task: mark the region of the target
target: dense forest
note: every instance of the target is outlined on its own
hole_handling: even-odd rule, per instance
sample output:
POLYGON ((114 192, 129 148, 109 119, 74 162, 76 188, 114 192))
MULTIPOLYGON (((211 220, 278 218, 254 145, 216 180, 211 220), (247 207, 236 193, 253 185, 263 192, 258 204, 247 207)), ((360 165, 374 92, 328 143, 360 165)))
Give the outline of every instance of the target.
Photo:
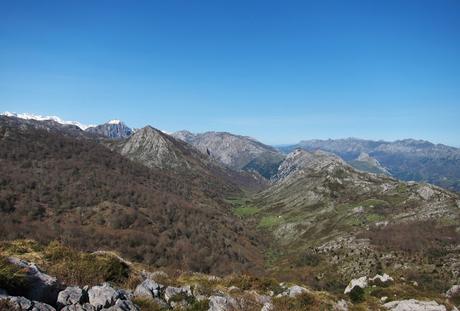
POLYGON ((91 139, 70 137, 60 133, 34 129, 30 126, 15 126, 2 121, 0 127, 0 216, 2 220, 0 236, 8 239, 32 237, 44 242, 57 239, 83 250, 115 249, 130 258, 157 266, 171 266, 198 271, 217 273, 226 273, 248 269, 256 272, 261 260, 258 249, 261 243, 254 233, 243 227, 239 220, 232 215, 222 197, 212 187, 179 179, 165 171, 151 169, 127 159, 91 139))

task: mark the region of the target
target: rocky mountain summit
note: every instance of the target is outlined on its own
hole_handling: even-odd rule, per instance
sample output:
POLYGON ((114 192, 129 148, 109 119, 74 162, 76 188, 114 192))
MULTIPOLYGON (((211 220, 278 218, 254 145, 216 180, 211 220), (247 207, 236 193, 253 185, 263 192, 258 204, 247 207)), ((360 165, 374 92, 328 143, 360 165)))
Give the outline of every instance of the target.
POLYGON ((131 137, 127 140, 113 145, 115 149, 119 150, 120 154, 143 163, 147 166, 163 169, 172 169, 177 168, 188 169, 192 166, 187 159, 187 154, 193 152, 188 146, 176 140, 170 136, 150 126, 143 127, 145 128, 140 129, 131 137))
POLYGON ((256 171, 266 178, 270 178, 276 171, 284 156, 274 148, 263 144, 250 137, 236 135, 225 132, 209 132, 198 134, 193 134, 187 131, 179 131, 171 135, 192 145, 205 154, 207 154, 229 167, 236 170, 256 171))
POLYGON ((120 120, 112 120, 103 124, 86 128, 85 131, 87 132, 96 134, 105 137, 112 139, 123 139, 128 137, 133 134, 133 130, 120 120))

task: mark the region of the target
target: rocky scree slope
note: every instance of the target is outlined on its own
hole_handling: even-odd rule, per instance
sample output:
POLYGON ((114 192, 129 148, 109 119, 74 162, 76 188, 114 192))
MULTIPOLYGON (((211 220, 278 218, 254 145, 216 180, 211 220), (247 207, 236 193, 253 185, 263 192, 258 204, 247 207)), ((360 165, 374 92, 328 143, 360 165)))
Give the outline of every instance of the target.
POLYGON ((94 140, 88 139, 78 139, 61 134, 38 129, 33 125, 17 124, 8 120, 0 123, 0 214, 2 221, 0 236, 6 240, 21 237, 34 237, 47 241, 59 238, 76 247, 89 250, 104 248, 119 250, 124 256, 158 266, 178 266, 192 270, 219 273, 249 269, 257 271, 261 261, 259 240, 254 232, 245 228, 240 220, 230 213, 228 205, 223 201, 221 190, 212 186, 203 189, 183 178, 167 171, 147 167, 129 160, 94 140))
POLYGON ((269 262, 274 270, 285 275, 292 273, 305 276, 311 284, 323 288, 343 287, 343 283, 362 274, 371 275, 384 271, 404 277, 410 276, 416 281, 434 290, 442 290, 460 277, 460 199, 458 195, 429 184, 409 183, 401 182, 390 177, 357 171, 340 158, 332 154, 320 151, 312 153, 299 149, 288 155, 273 178, 273 185, 246 204, 246 209, 252 211, 247 221, 260 230, 273 235, 273 248, 267 254, 269 262))
POLYGON ((250 137, 236 135, 224 132, 209 132, 198 134, 193 134, 187 131, 181 131, 171 134, 176 138, 184 141, 192 145, 205 154, 208 154, 222 163, 233 169, 238 170, 256 171, 268 179, 275 173, 284 156, 274 148, 263 144, 250 137))

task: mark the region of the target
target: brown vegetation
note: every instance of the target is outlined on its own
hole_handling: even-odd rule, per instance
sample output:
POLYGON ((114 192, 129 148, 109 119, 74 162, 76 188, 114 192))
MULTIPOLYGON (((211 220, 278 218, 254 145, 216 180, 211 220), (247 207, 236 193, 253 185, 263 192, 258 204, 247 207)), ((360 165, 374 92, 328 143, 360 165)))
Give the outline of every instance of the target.
POLYGON ((208 188, 202 189, 167 172, 150 169, 130 161, 92 140, 73 138, 40 130, 10 126, 0 123, 0 215, 2 219, 0 239, 12 239, 32 237, 44 243, 57 239, 70 246, 85 250, 116 249, 129 258, 156 266, 170 266, 204 272, 221 273, 254 269, 261 261, 257 247, 259 243, 252 233, 243 227, 239 220, 231 214, 222 199, 208 188))
POLYGON ((391 224, 384 227, 376 228, 366 231, 359 236, 363 237, 370 238, 372 244, 382 249, 392 251, 402 251, 410 253, 415 253, 419 252, 423 253, 429 257, 441 256, 445 246, 460 244, 460 234, 456 231, 454 226, 442 226, 437 224, 433 221, 421 221, 419 222, 414 222, 391 224))

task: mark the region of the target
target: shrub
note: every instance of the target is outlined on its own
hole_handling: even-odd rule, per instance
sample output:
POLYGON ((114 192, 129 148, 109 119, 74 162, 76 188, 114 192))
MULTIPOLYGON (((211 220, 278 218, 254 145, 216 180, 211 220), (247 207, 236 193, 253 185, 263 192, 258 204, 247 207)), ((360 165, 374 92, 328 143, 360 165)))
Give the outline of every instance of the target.
POLYGON ((315 310, 320 304, 311 293, 304 293, 303 294, 293 297, 284 296, 273 299, 273 304, 276 310, 290 310, 294 311, 309 310, 315 310))
POLYGON ((321 259, 322 258, 318 255, 310 252, 307 252, 300 255, 296 263, 298 267, 303 266, 310 266, 314 267, 318 265, 320 263, 321 259))
POLYGON ((149 299, 135 297, 135 298, 131 301, 139 307, 141 311, 161 311, 165 310, 165 309, 161 307, 158 303, 153 300, 149 299))
POLYGON ((356 286, 350 291, 349 295, 350 299, 353 303, 360 303, 364 301, 364 291, 361 287, 357 286, 356 286))
POLYGON ((456 293, 456 294, 452 296, 449 300, 455 305, 457 306, 460 305, 460 293, 456 293))
POLYGON ((21 311, 15 305, 8 300, 4 299, 2 300, 0 300, 0 311, 21 311))
POLYGON ((190 307, 187 308, 187 311, 207 311, 209 308, 209 300, 205 299, 207 300, 198 301, 196 300, 192 303, 191 303, 190 307))

